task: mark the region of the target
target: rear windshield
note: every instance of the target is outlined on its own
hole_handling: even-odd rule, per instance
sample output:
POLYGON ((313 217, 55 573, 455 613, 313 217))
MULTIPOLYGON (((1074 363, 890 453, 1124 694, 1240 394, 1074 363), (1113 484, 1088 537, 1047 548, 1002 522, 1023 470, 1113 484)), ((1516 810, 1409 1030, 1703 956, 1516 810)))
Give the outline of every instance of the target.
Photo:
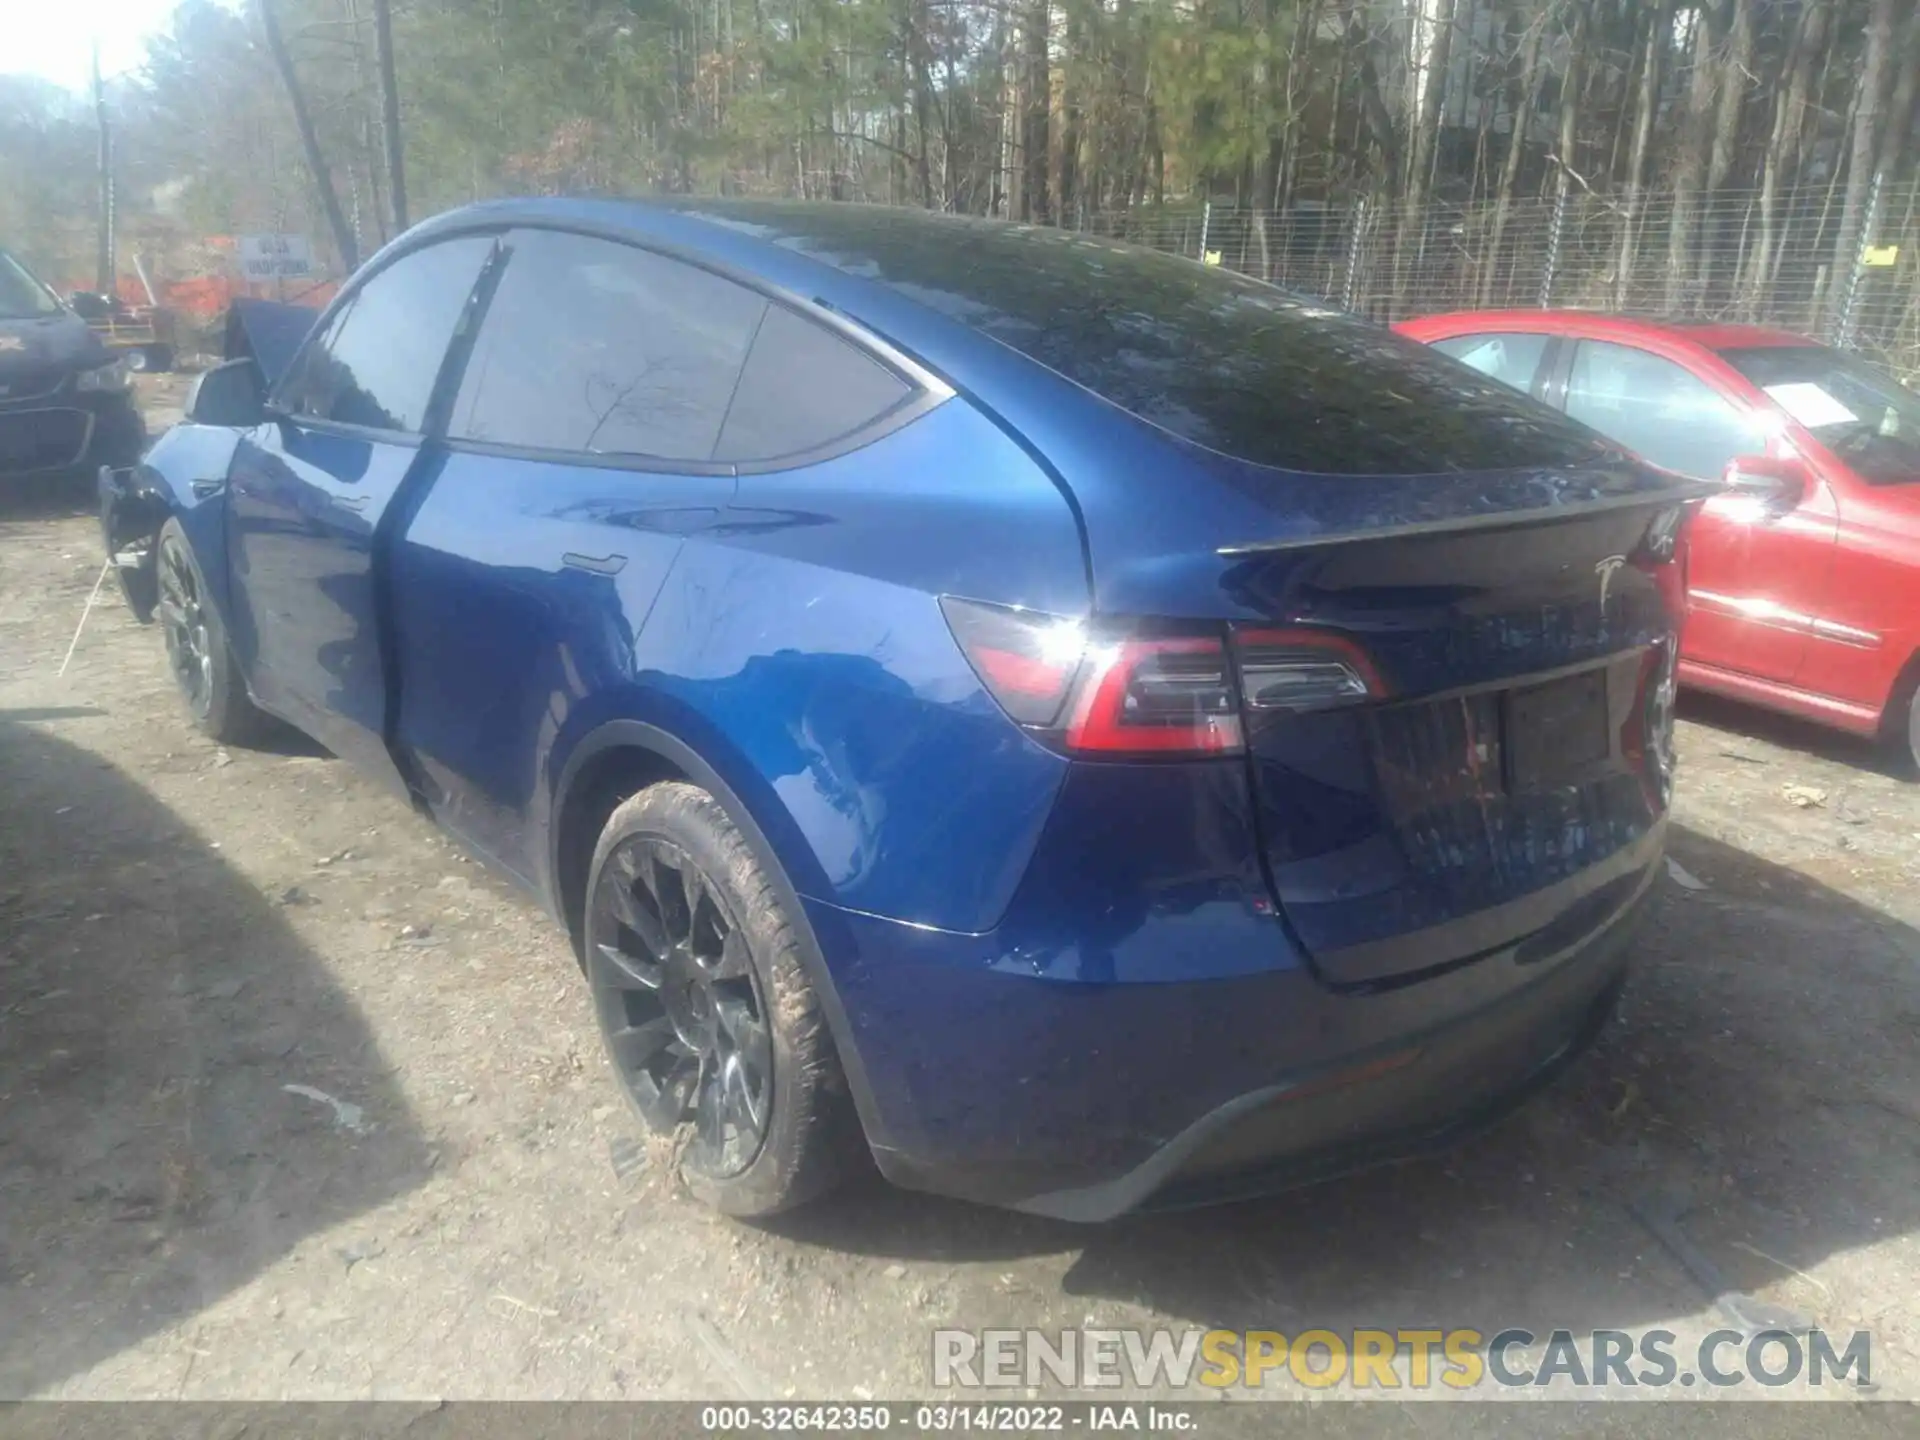
POLYGON ((1582 464, 1618 454, 1589 430, 1444 356, 1316 302, 1196 262, 1066 232, 851 205, 716 208, 729 218, 759 221, 784 242, 851 273, 874 279, 1019 351, 1139 417, 1192 442, 1259 465, 1322 473, 1424 473, 1582 464))
POLYGON ((1920 483, 1920 396, 1868 362, 1826 347, 1808 345, 1723 350, 1720 355, 1756 385, 1868 483, 1877 484, 1920 483))

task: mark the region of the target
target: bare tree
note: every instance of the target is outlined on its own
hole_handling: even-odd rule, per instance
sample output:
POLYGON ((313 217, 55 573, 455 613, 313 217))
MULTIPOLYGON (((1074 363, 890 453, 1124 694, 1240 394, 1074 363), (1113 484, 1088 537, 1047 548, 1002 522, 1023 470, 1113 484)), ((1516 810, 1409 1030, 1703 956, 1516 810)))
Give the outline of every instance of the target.
POLYGON ((381 97, 381 109, 390 205, 396 232, 405 231, 409 226, 407 193, 404 175, 404 150, 393 42, 390 0, 372 0, 377 64, 381 97))
POLYGON ((1896 53, 1900 58, 1875 163, 1875 172, 1891 179, 1898 171, 1904 157, 1904 149, 1920 116, 1920 5, 1916 5, 1909 13, 1896 53))
POLYGON ((341 208, 310 112, 282 34, 274 0, 260 0, 259 8, 267 46, 285 89, 309 171, 343 265, 349 271, 358 267, 359 257, 355 236, 341 208))
POLYGON ((1025 11, 1023 33, 1024 63, 1021 138, 1023 169, 1020 212, 1021 218, 1038 223, 1048 223, 1052 215, 1049 199, 1051 83, 1049 48, 1051 16, 1050 0, 1029 0, 1025 11))
POLYGON ((1479 296, 1481 305, 1491 303, 1491 296, 1531 126, 1539 86, 1540 57, 1547 24, 1556 11, 1558 4, 1551 4, 1528 23, 1521 45, 1518 79, 1510 95, 1511 131, 1499 183, 1486 260, 1481 279, 1479 296))
POLYGON ((1638 242, 1649 149, 1658 116, 1662 90, 1664 61, 1671 35, 1671 0, 1652 0, 1642 55, 1622 217, 1620 248, 1616 266, 1614 303, 1622 308, 1628 304, 1638 242))
POLYGON ((1673 179, 1672 215, 1670 224, 1664 304, 1667 311, 1678 313, 1694 273, 1693 261, 1703 190, 1708 174, 1712 138, 1710 123, 1713 112, 1717 80, 1715 52, 1726 23, 1729 0, 1719 0, 1719 4, 1703 3, 1692 12, 1691 67, 1686 106, 1673 179))
POLYGON ((1783 180, 1797 175, 1815 64, 1826 46, 1831 6, 1812 2, 1801 10, 1782 65, 1783 79, 1777 86, 1772 129, 1763 162, 1759 206, 1759 233, 1749 262, 1747 290, 1752 297, 1773 280, 1779 223, 1779 196, 1783 180))
MULTIPOLYGON (((1891 54, 1894 38, 1894 14, 1898 0, 1874 0, 1867 30, 1857 107, 1853 118, 1846 188, 1838 237, 1835 244, 1832 272, 1838 282, 1853 266, 1860 243, 1879 139, 1878 130, 1888 87, 1891 54)), ((1844 283, 1833 283, 1828 290, 1829 315, 1837 314, 1848 290, 1844 283)))
POLYGON ((1417 0, 1415 13, 1416 39, 1411 79, 1410 110, 1411 141, 1404 196, 1395 242, 1396 257, 1394 295, 1396 313, 1402 309, 1410 251, 1423 244, 1435 149, 1450 60, 1455 0, 1417 0))

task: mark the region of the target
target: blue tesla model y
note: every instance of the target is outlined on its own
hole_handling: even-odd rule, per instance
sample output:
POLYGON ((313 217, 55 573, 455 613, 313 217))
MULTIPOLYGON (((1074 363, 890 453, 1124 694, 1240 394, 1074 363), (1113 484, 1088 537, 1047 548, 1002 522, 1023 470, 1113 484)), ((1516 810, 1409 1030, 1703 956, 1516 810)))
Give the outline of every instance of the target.
POLYGON ((240 356, 203 376, 188 415, 135 469, 102 473, 105 536, 136 612, 157 618, 193 721, 227 742, 278 716, 377 778, 540 898, 573 937, 620 1087, 647 1126, 680 1133, 686 1183, 724 1211, 763 1215, 821 1193, 867 1153, 897 1183, 1074 1219, 1253 1193, 1441 1144, 1530 1093, 1598 1031, 1623 979, 1632 924, 1660 863, 1672 774, 1671 711, 1684 520, 1701 491, 1447 357, 1313 302, 1186 260, 1045 229, 854 206, 529 200, 462 208, 411 230, 364 267, 313 325, 262 310, 235 327, 240 356))

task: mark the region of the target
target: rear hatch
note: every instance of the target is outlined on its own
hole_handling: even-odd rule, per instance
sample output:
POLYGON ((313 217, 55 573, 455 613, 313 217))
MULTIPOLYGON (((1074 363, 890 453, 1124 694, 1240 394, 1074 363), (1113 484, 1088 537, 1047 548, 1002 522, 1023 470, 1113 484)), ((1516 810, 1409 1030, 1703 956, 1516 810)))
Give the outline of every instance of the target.
POLYGON ((1054 468, 1077 508, 1086 537, 1099 659, 1080 670, 1081 619, 955 611, 956 634, 1009 714, 1078 759, 1239 766, 1258 817, 1258 857, 1278 907, 1326 980, 1343 985, 1388 985, 1518 945, 1520 959, 1547 960, 1607 921, 1643 881, 1657 854, 1666 802, 1665 738, 1682 589, 1673 553, 1685 505, 1705 490, 1635 463, 1592 431, 1432 350, 1317 303, 1210 266, 1067 232, 820 207, 771 215, 782 242, 897 296, 853 295, 855 316, 954 376, 1054 468))
MULTIPOLYGON (((1410 520, 1377 514, 1372 527, 1236 549, 1232 586, 1243 603, 1272 619, 1232 628, 1243 696, 1246 745, 1265 866, 1279 908, 1325 978, 1344 985, 1389 982, 1518 946, 1518 960, 1546 960, 1589 934, 1633 896, 1657 855, 1670 785, 1672 673, 1682 585, 1673 549, 1684 502, 1694 490, 1655 482, 1546 508, 1519 504, 1410 520)), ((1539 477, 1481 477, 1480 497, 1530 488, 1539 477)))

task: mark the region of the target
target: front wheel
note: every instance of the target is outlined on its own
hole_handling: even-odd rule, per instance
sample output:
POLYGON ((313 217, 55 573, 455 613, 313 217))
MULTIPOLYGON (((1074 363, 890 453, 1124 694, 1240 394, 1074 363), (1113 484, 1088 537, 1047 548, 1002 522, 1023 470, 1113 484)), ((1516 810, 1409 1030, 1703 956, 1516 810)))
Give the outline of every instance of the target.
POLYGON ((748 844, 711 793, 690 784, 670 781, 646 788, 613 811, 596 848, 589 879, 584 937, 587 969, 602 1037, 627 1102, 654 1133, 675 1137, 680 1175, 693 1195, 729 1214, 752 1217, 785 1210, 831 1189, 853 1162, 860 1136, 846 1083, 814 991, 804 972, 792 921, 748 844))
POLYGON ((208 599, 205 581, 186 536, 176 520, 169 520, 161 527, 157 547, 158 602, 154 613, 161 623, 171 670, 194 725, 217 742, 239 744, 255 739, 267 725, 266 717, 252 704, 231 652, 220 616, 208 599))

